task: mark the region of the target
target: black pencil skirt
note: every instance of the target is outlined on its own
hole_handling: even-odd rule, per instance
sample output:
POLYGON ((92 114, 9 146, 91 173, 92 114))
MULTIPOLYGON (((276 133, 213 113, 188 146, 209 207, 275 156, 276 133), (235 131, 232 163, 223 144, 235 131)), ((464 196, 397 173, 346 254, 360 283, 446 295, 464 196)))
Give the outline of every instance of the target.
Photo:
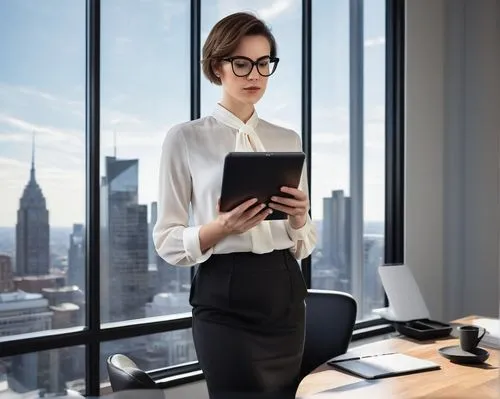
POLYGON ((205 376, 210 399, 230 399, 262 398, 285 399, 294 398, 298 383, 304 343, 305 307, 304 301, 307 291, 298 263, 288 250, 280 250, 265 254, 241 253, 213 255, 199 267, 192 284, 190 302, 193 307, 193 338, 198 359, 205 376))

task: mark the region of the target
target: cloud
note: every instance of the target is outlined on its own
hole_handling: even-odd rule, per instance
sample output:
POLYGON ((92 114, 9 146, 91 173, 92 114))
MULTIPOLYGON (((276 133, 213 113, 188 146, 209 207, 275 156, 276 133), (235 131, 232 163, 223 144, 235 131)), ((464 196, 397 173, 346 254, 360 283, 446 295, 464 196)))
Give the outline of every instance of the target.
POLYGON ((377 106, 368 107, 370 108, 366 110, 366 114, 365 121, 366 123, 375 124, 385 124, 385 105, 375 105, 377 106))
POLYGON ((299 131, 300 127, 296 126, 291 122, 289 120, 285 120, 278 117, 270 117, 268 118, 263 118, 266 120, 271 123, 279 126, 284 128, 293 130, 299 133, 299 131))
POLYGON ((319 145, 330 144, 345 144, 349 142, 348 132, 338 133, 340 132, 312 132, 312 141, 313 151, 315 146, 319 145))
POLYGON ((32 87, 19 85, 11 85, 0 83, 0 105, 3 101, 10 108, 12 105, 19 104, 23 106, 29 105, 40 109, 39 105, 46 106, 53 110, 67 112, 80 118, 80 120, 84 118, 85 106, 85 102, 76 100, 67 99, 32 87), (36 105, 31 105, 34 101, 36 105))
MULTIPOLYGON (((45 105, 61 112, 68 112, 79 117, 73 124, 81 124, 81 120, 85 118, 85 101, 70 100, 60 96, 28 86, 13 86, 0 83, 0 106, 2 103, 2 98, 8 106, 14 98, 17 102, 24 106, 32 106, 37 109, 41 109, 45 105), (28 101, 35 100, 35 105, 28 101)), ((113 108, 101 107, 101 120, 104 125, 108 124, 111 126, 131 124, 137 125, 141 124, 144 125, 145 121, 132 113, 119 111, 113 108)), ((113 104, 118 105, 129 99, 128 94, 118 93, 109 101, 113 104)), ((22 129, 30 129, 28 125, 11 119, 17 119, 12 117, 9 122, 3 121, 22 129)), ((4 120, 7 115, 0 113, 0 118, 4 115, 4 120)), ((59 129, 49 128, 53 131, 57 131, 59 129)), ((77 133, 82 135, 82 132, 77 133)), ((126 38, 121 39, 126 40, 126 38)))
POLYGON ((9 101, 12 96, 21 95, 21 97, 30 97, 36 100, 43 100, 44 103, 54 109, 59 109, 68 110, 74 114, 83 117, 85 109, 85 101, 69 100, 35 88, 27 86, 15 86, 4 84, 0 84, 0 94, 5 94, 5 101, 9 101))
POLYGON ((130 37, 122 36, 118 36, 114 38, 113 52, 114 51, 114 56, 124 55, 129 54, 127 53, 134 52, 130 45, 134 42, 133 41, 130 37))
POLYGON ((83 101, 69 100, 58 97, 46 92, 35 89, 30 87, 22 86, 16 86, 17 90, 21 93, 33 96, 42 98, 42 99, 57 103, 61 103, 70 106, 77 106, 83 108, 85 105, 83 101))
POLYGON ((284 103, 277 103, 274 108, 273 111, 274 112, 279 112, 285 110, 286 110, 289 105, 290 104, 284 103))
POLYGON ((263 20, 268 21, 273 19, 279 16, 292 6, 292 0, 277 0, 271 5, 267 7, 259 9, 257 13, 263 20))
POLYGON ((373 47, 385 45, 385 43, 386 41, 384 36, 376 36, 378 37, 369 38, 364 41, 364 46, 367 47, 373 47))
POLYGON ((37 168, 37 174, 40 178, 40 179, 50 183, 56 185, 60 185, 62 181, 70 182, 72 180, 83 180, 84 176, 84 170, 76 170, 74 169, 70 170, 52 166, 43 167, 37 168))
POLYGON ((166 32, 171 33, 174 21, 179 21, 177 20, 182 19, 186 21, 190 21, 190 15, 189 2, 169 1, 161 0, 159 3, 160 11, 159 11, 163 21, 163 30, 166 32))
POLYGON ((15 143, 21 143, 30 142, 31 140, 31 136, 25 135, 27 134, 13 133, 5 133, 0 130, 0 142, 15 143))
POLYGON ((130 100, 130 96, 124 93, 119 93, 115 95, 109 100, 110 105, 111 104, 113 104, 113 106, 117 106, 122 104, 126 102, 128 100, 130 100))
MULTIPOLYGON (((58 149, 65 153, 72 152, 83 153, 85 137, 84 125, 80 119, 84 119, 85 102, 71 100, 31 87, 0 84, 0 106, 5 103, 4 112, 0 112, 0 142, 13 142, 20 143, 31 142, 31 134, 35 132, 37 146, 45 144, 53 149, 58 149), (43 108, 48 105, 58 110, 57 115, 72 113, 82 117, 78 119, 72 118, 64 118, 65 124, 72 126, 82 126, 82 129, 63 128, 34 122, 25 116, 18 116, 16 114, 27 115, 24 110, 28 107, 39 110, 39 113, 44 114, 43 108), (7 112, 5 108, 14 103, 20 104, 20 109, 16 112, 7 112), (12 103, 9 99, 13 99, 12 103)), ((142 138, 146 131, 155 131, 160 129, 151 125, 140 117, 130 112, 124 112, 111 108, 101 107, 101 126, 105 129, 120 131, 130 131, 142 138)), ((128 96, 124 94, 118 94, 112 99, 116 102, 127 100, 128 96)), ((58 118, 52 118, 55 122, 58 118)))
POLYGON ((10 168, 21 168, 25 169, 29 166, 26 162, 22 162, 16 159, 4 157, 0 157, 0 171, 5 171, 7 167, 10 168))
POLYGON ((366 152, 370 151, 371 157, 374 157, 376 153, 377 154, 384 154, 385 148, 385 142, 382 137, 382 140, 365 140, 364 144, 365 150, 366 152))
POLYGON ((107 109, 103 109, 101 115, 102 120, 102 124, 106 126, 108 125, 113 127, 117 127, 129 125, 142 125, 142 126, 146 125, 146 122, 138 117, 132 114, 114 110, 107 109))
POLYGON ((2 123, 20 130, 31 135, 34 131, 36 139, 40 138, 48 140, 52 142, 63 142, 69 146, 73 146, 73 149, 78 148, 83 148, 84 142, 84 132, 70 129, 65 130, 33 123, 19 118, 4 114, 0 114, 0 123, 2 123))
MULTIPOLYGON (((129 147, 133 148, 142 147, 161 147, 164 138, 166 133, 167 130, 158 130, 154 131, 142 130, 136 130, 116 131, 116 145, 118 150, 124 147, 129 147)), ((102 149, 109 149, 114 147, 114 132, 110 130, 103 130, 101 134, 101 145, 102 149)))
POLYGON ((319 107, 314 107, 312 114, 313 119, 316 121, 319 119, 321 124, 327 124, 333 121, 337 123, 342 123, 343 125, 349 122, 349 109, 344 106, 321 106, 319 107))
MULTIPOLYGON (((16 159, 4 157, 0 157, 0 180, 2 187, 2 209, 12 206, 17 206, 18 200, 22 193, 23 188, 28 181, 30 172, 30 163, 20 161, 16 159)), ((15 214, 15 210, 10 211, 15 214)), ((0 223, 0 225, 4 225, 4 223, 0 223)))
POLYGON ((294 0, 276 0, 272 1, 266 0, 254 0, 250 6, 247 0, 218 0, 217 3, 218 17, 221 18, 235 12, 249 12, 255 14, 267 22, 277 18, 290 9, 292 5, 297 2, 294 0))
POLYGON ((119 36, 115 38, 115 45, 126 45, 132 42, 132 39, 128 37, 123 36, 119 36))

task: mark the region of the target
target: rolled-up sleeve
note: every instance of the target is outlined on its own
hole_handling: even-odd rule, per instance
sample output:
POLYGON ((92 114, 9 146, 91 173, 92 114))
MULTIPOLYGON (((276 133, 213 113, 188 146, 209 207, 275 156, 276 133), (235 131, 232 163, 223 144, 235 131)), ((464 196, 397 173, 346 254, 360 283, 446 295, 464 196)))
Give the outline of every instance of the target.
POLYGON ((188 226, 189 220, 189 210, 192 191, 192 183, 187 148, 182 128, 178 126, 173 128, 167 133, 162 146, 160 165, 158 200, 158 218, 153 230, 153 240, 156 251, 169 264, 179 266, 192 266, 202 262, 209 258, 213 252, 212 248, 203 253, 200 248, 199 233, 201 226, 188 226))
MULTIPOLYGON (((300 229, 295 229, 290 225, 289 221, 286 221, 285 225, 288 235, 295 245, 289 249, 296 259, 303 259, 311 255, 316 245, 317 239, 317 230, 308 213, 306 223, 300 229)), ((308 187, 307 170, 304 164, 299 189, 307 195, 309 191, 308 187)), ((302 151, 301 143, 298 135, 296 135, 296 151, 302 151)))

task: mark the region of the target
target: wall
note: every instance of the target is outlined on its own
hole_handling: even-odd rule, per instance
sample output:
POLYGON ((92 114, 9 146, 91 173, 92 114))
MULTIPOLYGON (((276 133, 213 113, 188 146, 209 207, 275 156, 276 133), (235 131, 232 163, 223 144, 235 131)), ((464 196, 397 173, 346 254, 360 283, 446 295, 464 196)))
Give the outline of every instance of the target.
MULTIPOLYGON (((450 13, 449 30, 450 36, 460 35, 463 45, 449 48, 449 71, 460 71, 462 78, 454 88, 450 87, 451 94, 448 118, 451 126, 458 129, 447 129, 448 139, 459 143, 460 148, 451 148, 452 156, 463 158, 462 167, 459 176, 465 177, 456 185, 451 185, 449 192, 449 201, 453 200, 455 188, 460 190, 464 199, 462 206, 454 215, 450 214, 449 218, 458 218, 462 210, 464 224, 463 233, 458 236, 456 242, 461 248, 447 247, 450 255, 447 265, 450 272, 447 280, 455 280, 458 287, 462 286, 464 295, 454 297, 457 291, 447 290, 450 301, 450 313, 455 314, 461 310, 461 304, 463 313, 477 313, 480 309, 484 314, 498 314, 498 253, 497 242, 499 222, 498 217, 498 142, 500 123, 498 110, 500 106, 500 48, 498 44, 500 33, 498 26, 500 2, 493 0, 482 0, 474 2, 462 0, 448 5, 450 13), (461 127, 454 125, 456 120, 460 121, 461 127), (452 252, 459 253, 461 257, 451 255, 452 252)), ((451 167, 447 176, 458 175, 457 171, 451 167)))
POLYGON ((405 260, 412 271, 433 316, 441 319, 443 312, 442 290, 443 282, 443 169, 442 165, 444 120, 444 94, 443 90, 444 70, 444 0, 407 0, 406 39, 406 156, 405 251, 405 260))
POLYGON ((500 61, 499 0, 407 0, 407 91, 406 108, 407 116, 406 227, 406 259, 421 289, 433 317, 446 320, 469 314, 479 314, 498 317, 499 252, 498 247, 499 214, 499 177, 500 77, 500 61))

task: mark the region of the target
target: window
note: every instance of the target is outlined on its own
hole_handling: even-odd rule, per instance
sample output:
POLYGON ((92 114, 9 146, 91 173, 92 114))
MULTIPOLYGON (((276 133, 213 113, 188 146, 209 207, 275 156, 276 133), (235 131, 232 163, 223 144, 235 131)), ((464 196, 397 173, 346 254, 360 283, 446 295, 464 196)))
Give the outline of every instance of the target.
POLYGON ((385 294, 377 270, 378 266, 384 263, 384 251, 385 197, 386 193, 385 180, 385 128, 386 122, 385 113, 386 95, 385 91, 386 79, 385 61, 386 57, 386 36, 385 32, 386 20, 386 0, 373 0, 364 3, 363 18, 364 37, 363 35, 364 62, 363 77, 364 81, 363 88, 364 109, 363 122, 364 129, 363 152, 363 199, 363 222, 363 256, 362 260, 363 274, 363 284, 361 309, 363 318, 371 316, 372 309, 384 307, 385 294))
POLYGON ((403 110, 396 105, 402 94, 402 77, 393 70, 402 67, 402 48, 387 57, 391 64, 385 65, 386 54, 404 34, 402 0, 364 2, 364 9, 350 15, 350 5, 363 2, 340 0, 335 2, 240 0, 231 1, 147 0, 127 2, 120 0, 2 0, 0 8, 0 180, 0 394, 41 391, 47 396, 59 396, 69 389, 97 397, 108 379, 104 361, 111 353, 125 353, 140 365, 162 379, 184 372, 199 378, 190 329, 189 284, 193 268, 168 267, 155 253, 150 236, 156 217, 157 170, 162 140, 170 126, 210 112, 221 91, 202 78, 198 86, 199 51, 211 27, 220 17, 239 10, 253 11, 268 22, 277 38, 280 63, 277 73, 270 79, 268 91, 257 112, 263 118, 301 133, 311 167, 312 213, 320 234, 319 247, 301 266, 312 287, 342 289, 354 293, 361 307, 360 320, 369 316, 371 310, 383 303, 383 292, 374 273, 384 250, 400 256, 402 228, 386 228, 387 238, 380 229, 384 224, 384 202, 389 199, 402 210, 401 185, 396 176, 402 175, 402 140, 393 135, 384 149, 384 130, 399 133, 403 110), (303 49, 312 50, 312 72, 303 63, 303 49), (385 45, 385 16, 393 33, 385 45), (326 261, 344 257, 343 269, 326 261), (352 73, 350 58, 364 62, 352 73), (348 230, 348 219, 357 220, 356 229, 348 230), (385 162, 386 154, 396 157, 398 162, 385 162), (312 95, 307 77, 312 74, 312 95), (384 179, 387 169, 394 179, 384 179), (301 32, 303 24, 313 26, 301 32), (346 262, 355 254, 356 262, 346 262))
POLYGON ((63 396, 85 391, 85 382, 84 378, 85 366, 85 351, 83 345, 36 352, 0 358, 0 398, 35 397, 43 397, 44 394, 48 396, 63 396))
POLYGON ((349 59, 349 0, 312 5, 312 76, 312 104, 311 123, 312 127, 311 140, 312 144, 311 165, 311 204, 312 218, 318 230, 318 244, 312 256, 311 284, 312 288, 345 291, 351 291, 350 282, 351 278, 348 259, 349 245, 347 228, 350 224, 343 214, 345 207, 345 194, 349 187, 349 59))
POLYGON ((130 357, 142 370, 154 370, 187 363, 197 360, 193 342, 191 328, 169 332, 113 341, 104 343, 101 347, 101 357, 100 378, 101 382, 106 382, 110 380, 106 369, 106 360, 111 354, 120 353, 130 357))
POLYGON ((0 4, 0 51, 2 58, 0 66, 0 182, 2 193, 0 199, 0 337, 85 325, 85 233, 83 224, 85 216, 85 5, 83 1, 8 1, 0 4))
POLYGON ((383 263, 385 189, 384 184, 385 158, 385 0, 365 1, 363 10, 357 10, 356 2, 344 1, 313 3, 312 66, 313 75, 312 100, 312 177, 311 190, 312 216, 317 225, 319 233, 319 243, 312 257, 312 288, 337 290, 352 293, 358 302, 358 319, 369 317, 373 308, 384 307, 384 293, 378 276, 377 267, 383 263))
POLYGON ((101 3, 101 210, 101 321, 104 323, 191 311, 188 302, 191 269, 169 265, 157 255, 152 242, 152 229, 157 219, 157 203, 158 171, 161 147, 164 136, 171 126, 189 119, 190 112, 189 71, 190 17, 190 5, 188 1, 175 1, 125 2, 121 0, 106 0, 101 3))

